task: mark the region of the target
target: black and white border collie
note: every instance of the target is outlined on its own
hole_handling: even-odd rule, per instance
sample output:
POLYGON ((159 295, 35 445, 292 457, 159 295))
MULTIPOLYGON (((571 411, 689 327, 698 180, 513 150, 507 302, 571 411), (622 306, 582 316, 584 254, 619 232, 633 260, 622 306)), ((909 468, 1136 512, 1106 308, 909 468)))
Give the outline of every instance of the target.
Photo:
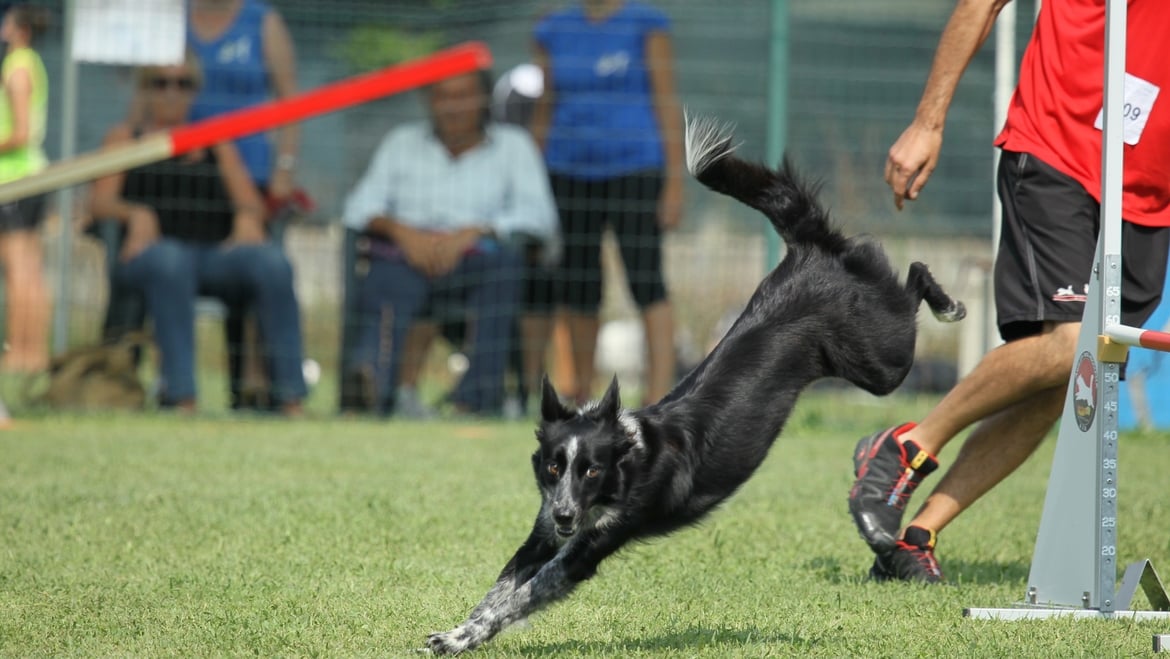
POLYGON ((429 635, 428 648, 436 654, 455 654, 476 648, 508 626, 568 595, 578 584, 592 577, 601 561, 631 541, 664 535, 696 522, 734 493, 762 463, 804 387, 823 377, 840 377, 875 395, 889 394, 905 379, 914 359, 917 310, 924 299, 939 320, 956 321, 965 315, 963 304, 947 296, 922 263, 912 263, 905 285, 900 283, 881 247, 872 241, 846 237, 834 228, 816 197, 816 189, 801 181, 786 160, 777 171, 736 157, 730 128, 706 118, 686 121, 687 168, 703 184, 764 213, 786 243, 786 256, 758 287, 744 311, 715 349, 660 402, 636 411, 622 408, 616 378, 601 399, 578 410, 564 406, 546 378, 542 388, 541 417, 536 434, 540 446, 531 458, 542 499, 532 532, 504 568, 497 581, 464 622, 450 631, 429 635))

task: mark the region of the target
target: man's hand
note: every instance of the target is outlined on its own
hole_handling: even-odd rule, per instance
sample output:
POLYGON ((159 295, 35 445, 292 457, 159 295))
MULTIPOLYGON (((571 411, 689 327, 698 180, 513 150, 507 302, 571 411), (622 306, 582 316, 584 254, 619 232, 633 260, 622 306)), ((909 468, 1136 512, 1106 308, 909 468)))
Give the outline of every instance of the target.
POLYGON ((120 261, 128 262, 140 254, 148 247, 159 239, 160 235, 159 223, 156 213, 152 208, 142 205, 137 205, 131 210, 126 222, 126 233, 120 253, 120 261))
POLYGON ((890 149, 885 167, 884 178, 893 191, 895 207, 901 211, 905 200, 916 200, 919 193, 925 186, 937 163, 942 144, 942 130, 926 127, 913 122, 902 134, 890 149))
POLYGON ((403 255, 408 264, 428 277, 434 276, 434 253, 436 248, 437 234, 402 225, 398 225, 393 239, 398 248, 402 250, 403 255))
POLYGON ((447 275, 456 268, 466 252, 471 249, 483 234, 481 230, 474 228, 466 228, 455 232, 438 234, 434 247, 431 277, 437 277, 447 275))
POLYGON ((484 234, 484 230, 477 228, 467 228, 451 232, 438 232, 415 228, 399 223, 390 223, 383 219, 378 219, 382 224, 379 230, 390 238, 401 251, 408 265, 422 273, 429 278, 444 276, 454 270, 464 256, 484 234))

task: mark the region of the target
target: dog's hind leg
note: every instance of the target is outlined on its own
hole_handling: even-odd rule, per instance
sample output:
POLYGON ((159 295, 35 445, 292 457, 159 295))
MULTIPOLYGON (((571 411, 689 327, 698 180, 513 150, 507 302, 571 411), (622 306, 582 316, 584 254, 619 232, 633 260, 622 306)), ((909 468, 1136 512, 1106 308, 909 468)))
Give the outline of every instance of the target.
POLYGON ((941 322, 957 322, 966 316, 966 309, 962 302, 951 298, 935 280, 926 265, 919 262, 913 262, 910 267, 905 287, 916 308, 924 299, 934 315, 941 322))
MULTIPOLYGON (((904 380, 914 362, 916 332, 915 313, 925 299, 936 317, 946 322, 957 321, 966 314, 962 303, 950 297, 934 279, 925 265, 916 262, 912 264, 905 284, 901 291, 906 297, 900 299, 897 284, 892 282, 892 288, 882 287, 879 294, 868 288, 858 289, 866 292, 847 308, 849 312, 835 319, 833 340, 823 343, 821 348, 824 361, 831 366, 829 374, 842 378, 875 395, 885 395, 895 390, 904 380)), ((868 268, 874 272, 889 273, 884 256, 877 260, 876 252, 858 249, 853 254, 855 272, 868 268)))

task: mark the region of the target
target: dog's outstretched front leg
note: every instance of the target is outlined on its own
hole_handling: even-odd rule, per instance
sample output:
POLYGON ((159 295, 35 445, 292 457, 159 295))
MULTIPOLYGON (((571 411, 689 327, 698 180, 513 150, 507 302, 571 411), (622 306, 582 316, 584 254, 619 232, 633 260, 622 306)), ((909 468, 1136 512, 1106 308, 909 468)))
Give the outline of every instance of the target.
POLYGON ((529 580, 556 555, 557 546, 547 538, 538 526, 502 570, 496 582, 471 613, 464 624, 448 632, 431 634, 428 640, 428 649, 437 654, 454 654, 471 649, 484 641, 480 640, 473 645, 468 645, 474 636, 468 633, 466 629, 472 622, 481 619, 487 611, 498 608, 512 596, 516 588, 529 580))
POLYGON ((529 580, 502 586, 500 580, 463 624, 448 632, 431 634, 428 639, 428 647, 434 654, 456 654, 475 649, 510 625, 524 619, 548 605, 568 595, 581 582, 591 577, 602 559, 621 545, 608 542, 609 538, 595 536, 591 538, 575 538, 566 545, 529 580))
POLYGON ((528 581, 546 564, 556 555, 558 547, 537 528, 505 566, 493 586, 468 617, 475 618, 485 609, 505 598, 518 586, 528 581))

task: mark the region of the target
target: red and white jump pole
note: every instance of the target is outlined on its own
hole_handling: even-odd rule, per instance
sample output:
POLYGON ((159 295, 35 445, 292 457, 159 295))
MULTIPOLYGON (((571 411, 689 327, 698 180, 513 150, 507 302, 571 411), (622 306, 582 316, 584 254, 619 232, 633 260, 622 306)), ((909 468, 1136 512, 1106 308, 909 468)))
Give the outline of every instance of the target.
POLYGON ((1105 335, 1114 341, 1123 345, 1146 348, 1170 353, 1170 333, 1120 325, 1108 325, 1104 331, 1105 335))
POLYGON ((343 109, 431 84, 450 77, 491 67, 492 59, 489 49, 481 42, 468 42, 431 55, 325 85, 287 99, 272 101, 203 120, 170 131, 143 137, 131 142, 104 148, 61 161, 32 176, 0 185, 0 204, 91 180, 117 172, 165 159, 228 140, 343 109))

